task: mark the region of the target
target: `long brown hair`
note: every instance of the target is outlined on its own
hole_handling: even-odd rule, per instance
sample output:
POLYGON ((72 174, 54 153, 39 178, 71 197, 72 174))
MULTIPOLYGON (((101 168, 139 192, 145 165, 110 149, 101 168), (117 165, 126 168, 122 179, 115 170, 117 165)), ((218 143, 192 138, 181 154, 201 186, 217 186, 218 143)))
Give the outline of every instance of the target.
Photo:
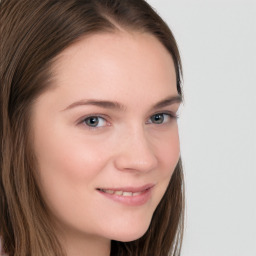
MULTIPOLYGON (((1 84, 0 97, 1 111, 0 117, 1 127, 0 131, 1 143, 0 174, 0 237, 2 241, 4 252, 11 256, 26 256, 30 255, 43 256, 60 256, 65 255, 56 236, 49 219, 47 208, 37 186, 35 168, 35 159, 29 138, 30 132, 30 113, 34 100, 45 90, 50 87, 51 71, 51 66, 55 58, 66 48, 85 35, 101 32, 116 32, 121 28, 123 29, 149 33, 155 36, 166 48, 173 58, 176 71, 177 85, 177 91, 182 97, 181 82, 181 63, 178 48, 172 33, 166 24, 144 0, 1 0, 0 4, 1 8, 0 23, 1 35, 0 78, 1 84)), ((160 203, 155 211, 149 228, 145 235, 136 241, 126 242, 112 241, 111 248, 111 255, 126 256, 156 256, 179 255, 182 240, 184 212, 184 187, 182 167, 180 160, 173 174, 166 192, 160 203)))

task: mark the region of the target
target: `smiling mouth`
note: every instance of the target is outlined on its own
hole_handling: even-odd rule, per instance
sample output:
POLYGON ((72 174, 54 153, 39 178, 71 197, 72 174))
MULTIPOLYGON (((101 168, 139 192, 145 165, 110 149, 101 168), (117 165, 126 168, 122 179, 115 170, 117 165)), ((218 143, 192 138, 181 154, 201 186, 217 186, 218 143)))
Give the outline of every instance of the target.
POLYGON ((133 192, 125 191, 117 190, 119 191, 110 190, 100 189, 96 189, 98 190, 105 193, 114 195, 125 196, 123 197, 130 196, 136 196, 140 195, 146 191, 150 189, 149 187, 148 189, 146 189, 142 191, 138 192, 134 192, 133 194, 133 192))
POLYGON ((96 189, 100 194, 104 196, 104 197, 121 204, 129 206, 141 206, 147 203, 151 198, 153 188, 156 184, 149 184, 139 187, 129 187, 109 188, 98 188, 96 189))
POLYGON ((117 188, 110 188, 106 189, 102 188, 97 188, 98 191, 111 195, 115 195, 119 196, 128 197, 138 196, 142 194, 143 194, 151 189, 154 185, 155 184, 146 184, 148 185, 143 185, 145 186, 135 188, 135 187, 117 188))

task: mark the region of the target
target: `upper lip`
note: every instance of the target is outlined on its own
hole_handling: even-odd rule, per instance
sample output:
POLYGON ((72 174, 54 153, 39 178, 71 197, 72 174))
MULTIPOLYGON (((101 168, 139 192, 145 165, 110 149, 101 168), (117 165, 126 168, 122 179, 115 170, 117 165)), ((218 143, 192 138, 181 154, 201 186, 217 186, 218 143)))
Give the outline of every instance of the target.
POLYGON ((149 189, 153 187, 155 184, 150 183, 152 184, 147 184, 142 186, 136 187, 129 186, 125 187, 116 187, 98 188, 96 189, 107 190, 117 191, 130 192, 134 193, 138 192, 141 192, 149 189))

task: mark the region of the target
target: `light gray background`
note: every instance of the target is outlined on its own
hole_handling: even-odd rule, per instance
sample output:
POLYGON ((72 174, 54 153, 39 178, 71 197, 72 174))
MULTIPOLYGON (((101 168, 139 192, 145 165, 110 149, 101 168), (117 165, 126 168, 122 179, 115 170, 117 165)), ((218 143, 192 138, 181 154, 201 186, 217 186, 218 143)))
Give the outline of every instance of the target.
POLYGON ((186 188, 186 226, 182 256, 256 256, 256 110, 256 1, 242 0, 193 0, 147 0, 170 26, 177 40, 181 53, 184 70, 184 83, 185 103, 180 112, 181 117, 179 121, 181 141, 181 149, 184 165, 186 188))

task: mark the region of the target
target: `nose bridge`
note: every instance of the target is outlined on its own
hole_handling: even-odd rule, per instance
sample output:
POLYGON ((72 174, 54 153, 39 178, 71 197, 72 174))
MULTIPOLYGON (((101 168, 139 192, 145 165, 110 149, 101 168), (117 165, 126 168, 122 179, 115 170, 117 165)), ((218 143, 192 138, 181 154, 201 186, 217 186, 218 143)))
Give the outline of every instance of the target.
POLYGON ((151 170, 155 168, 157 164, 157 158, 154 152, 152 145, 147 137, 143 126, 138 125, 134 125, 127 128, 125 133, 122 135, 122 139, 120 139, 120 143, 117 155, 115 161, 116 168, 120 170, 127 170, 142 171, 146 172, 151 170))

